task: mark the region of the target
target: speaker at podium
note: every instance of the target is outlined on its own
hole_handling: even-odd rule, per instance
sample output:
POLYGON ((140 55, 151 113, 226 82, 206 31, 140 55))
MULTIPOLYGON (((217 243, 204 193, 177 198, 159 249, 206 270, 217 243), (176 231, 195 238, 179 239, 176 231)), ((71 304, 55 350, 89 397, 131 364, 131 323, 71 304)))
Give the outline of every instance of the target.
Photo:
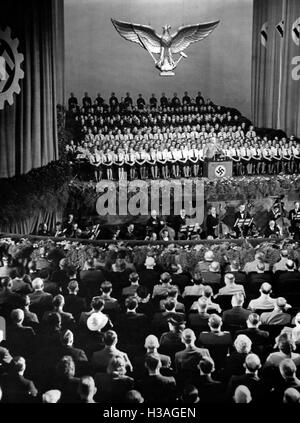
POLYGON ((232 177, 232 161, 208 161, 204 163, 203 176, 206 177, 211 180, 218 179, 226 177, 227 178, 232 177))

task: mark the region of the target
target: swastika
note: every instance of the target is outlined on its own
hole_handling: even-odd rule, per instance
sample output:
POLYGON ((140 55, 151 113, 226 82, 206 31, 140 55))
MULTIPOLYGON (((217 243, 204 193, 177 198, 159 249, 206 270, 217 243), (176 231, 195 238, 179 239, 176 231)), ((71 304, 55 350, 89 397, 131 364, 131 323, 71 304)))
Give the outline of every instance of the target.
POLYGON ((223 177, 226 173, 226 168, 224 166, 220 165, 216 167, 215 172, 216 176, 221 177, 223 177))

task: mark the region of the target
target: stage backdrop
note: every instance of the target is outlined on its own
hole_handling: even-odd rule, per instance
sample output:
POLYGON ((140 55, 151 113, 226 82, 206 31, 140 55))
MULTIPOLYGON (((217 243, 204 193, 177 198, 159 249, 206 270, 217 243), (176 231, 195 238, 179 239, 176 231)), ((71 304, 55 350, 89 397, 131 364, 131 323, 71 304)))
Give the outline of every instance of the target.
POLYGON ((0 178, 23 174, 34 168, 42 166, 53 160, 58 158, 57 127, 56 106, 63 101, 64 85, 63 69, 64 65, 63 0, 11 0, 2 5, 0 16, 0 28, 6 34, 0 33, 0 99, 3 99, 8 87, 12 85, 13 91, 19 83, 20 89, 20 95, 13 94, 13 104, 4 103, 4 107, 0 106, 0 178), (19 80, 19 62, 17 58, 21 58, 20 54, 24 55, 24 60, 21 64, 21 68, 24 74, 24 78, 19 80), (16 84, 11 84, 15 75, 17 77, 16 84), (15 45, 14 39, 19 39, 19 44, 15 45), (17 46, 18 56, 15 50, 17 46))
POLYGON ((294 134, 300 137, 300 40, 299 36, 300 30, 300 0, 254 0, 253 35, 252 93, 253 115, 254 122, 257 126, 282 129, 289 135, 294 134))
POLYGON ((81 99, 84 91, 88 91, 93 97, 98 92, 107 97, 113 90, 120 98, 128 91, 136 98, 139 91, 148 98, 152 92, 158 95, 165 91, 168 96, 176 92, 181 96, 186 88, 193 96, 200 89, 205 97, 211 97, 216 103, 235 107, 250 118, 251 104, 251 54, 252 32, 252 0, 79 0, 65 0, 65 24, 66 82, 67 96, 72 90, 81 99), (149 54, 135 43, 131 43, 121 38, 111 23, 111 18, 152 26, 161 35, 162 26, 169 23, 172 27, 171 33, 175 32, 179 26, 221 19, 220 24, 207 38, 190 46, 185 52, 190 57, 182 60, 176 69, 174 77, 160 77, 149 54))

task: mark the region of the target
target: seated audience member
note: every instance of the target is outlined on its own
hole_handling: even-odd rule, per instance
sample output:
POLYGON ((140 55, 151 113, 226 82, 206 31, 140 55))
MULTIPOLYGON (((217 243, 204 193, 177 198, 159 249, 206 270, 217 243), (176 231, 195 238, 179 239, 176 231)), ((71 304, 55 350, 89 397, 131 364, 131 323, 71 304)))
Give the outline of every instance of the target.
POLYGON ((161 362, 158 356, 152 355, 148 355, 145 359, 145 364, 148 374, 148 375, 141 380, 138 384, 138 388, 147 403, 162 403, 175 401, 176 397, 176 382, 174 377, 169 377, 161 375, 160 371, 161 369, 161 362))
POLYGON ((226 361, 224 373, 225 378, 229 379, 231 375, 239 375, 243 374, 244 370, 244 365, 247 355, 251 352, 252 344, 251 340, 245 335, 242 334, 237 336, 234 342, 234 346, 235 350, 227 358, 226 356, 226 361))
POLYGON ((233 295, 237 293, 242 293, 244 296, 245 294, 245 293, 243 285, 239 285, 235 283, 235 279, 233 274, 229 273, 227 273, 224 278, 225 286, 222 288, 220 288, 217 295, 233 295))
POLYGON ((176 302, 172 299, 167 299, 169 300, 164 303, 165 308, 165 312, 159 312, 155 313, 152 322, 152 326, 157 329, 164 330, 167 328, 167 323, 169 318, 172 318, 184 320, 186 316, 182 313, 176 312, 176 302))
POLYGON ((96 396, 97 389, 95 385, 94 379, 90 376, 83 376, 80 380, 78 388, 78 392, 80 399, 80 403, 95 403, 94 398, 95 394, 96 396))
POLYGON ((75 363, 75 364, 79 362, 86 361, 87 361, 87 358, 85 353, 82 349, 76 348, 73 346, 74 342, 74 336, 72 332, 68 329, 61 333, 61 347, 59 351, 59 352, 61 356, 71 356, 75 363))
POLYGON ((210 357, 208 349, 204 348, 199 348, 195 346, 196 337, 194 331, 190 329, 185 329, 182 333, 182 341, 185 346, 185 349, 176 353, 175 356, 175 364, 176 372, 179 373, 183 371, 188 371, 195 372, 200 359, 203 357, 210 357))
POLYGON ((263 260, 265 260, 265 256, 264 253, 260 252, 257 252, 255 255, 255 259, 251 262, 247 262, 244 267, 244 272, 247 274, 251 272, 257 272, 257 265, 262 263, 266 266, 263 268, 267 271, 269 271, 270 265, 263 260))
POLYGON ((161 297, 167 297, 170 291, 170 290, 174 288, 174 285, 172 285, 172 281, 171 276, 169 273, 165 272, 166 273, 161 274, 160 280, 160 284, 154 286, 152 296, 152 298, 155 298, 156 296, 161 297))
POLYGON ((182 394, 180 398, 180 402, 184 404, 192 404, 199 403, 200 401, 199 394, 197 388, 193 385, 186 385, 183 390, 182 394))
POLYGON ((172 283, 178 287, 181 293, 184 289, 189 283, 190 281, 190 278, 188 274, 184 272, 180 264, 172 264, 171 267, 171 273, 172 283))
POLYGON ((300 393, 300 379, 296 376, 297 368, 295 362, 291 359, 285 359, 280 362, 279 367, 280 374, 282 378, 279 384, 275 388, 275 392, 276 398, 279 402, 281 400, 287 388, 295 388, 300 393))
POLYGON ((261 285, 263 282, 270 283, 272 282, 272 275, 273 274, 268 271, 266 271, 266 267, 265 263, 262 262, 257 264, 256 272, 252 272, 248 274, 247 281, 246 290, 247 294, 252 294, 256 293, 258 289, 261 285))
POLYGON ((182 342, 182 333, 185 328, 186 322, 181 318, 175 318, 170 317, 167 321, 168 323, 169 331, 162 334, 159 341, 160 345, 160 350, 166 354, 170 355, 173 358, 175 355, 175 353, 184 349, 184 346, 182 342))
POLYGON ((14 355, 21 355, 27 357, 34 351, 35 345, 35 333, 31 326, 23 326, 24 318, 24 313, 22 309, 16 309, 11 312, 11 325, 8 326, 7 331, 7 342, 10 353, 14 355))
POLYGON ((209 266, 208 271, 202 271, 203 284, 212 286, 215 290, 220 287, 221 283, 220 264, 216 261, 212 261, 210 265, 209 266))
POLYGON ((66 289, 70 279, 69 278, 69 273, 68 275, 69 267, 69 263, 67 259, 66 258, 62 258, 59 262, 59 269, 54 271, 51 276, 51 281, 56 284, 63 293, 66 293, 66 289))
POLYGON ((127 297, 134 296, 139 286, 139 277, 138 273, 134 272, 132 272, 129 276, 129 278, 130 286, 123 288, 122 293, 123 296, 127 297))
POLYGON ((3 256, 2 257, 2 266, 0 266, 0 281, 3 278, 10 277, 11 271, 12 270, 9 265, 9 261, 7 256, 5 255, 3 256))
MULTIPOLYGON (((0 346, 0 381, 2 377, 2 376, 6 374, 10 369, 11 366, 10 365, 12 361, 12 357, 10 354, 9 350, 3 346, 0 346)), ((1 337, 0 336, 0 341, 2 341, 1 337)))
POLYGON ((300 403, 300 393, 297 389, 293 388, 289 388, 284 392, 283 399, 283 403, 286 404, 300 403))
POLYGON ((97 314, 102 318, 103 324, 103 328, 109 327, 113 327, 108 317, 103 313, 104 305, 104 301, 98 296, 99 297, 94 297, 91 302, 91 310, 87 312, 82 312, 79 321, 79 323, 85 326, 86 326, 88 320, 92 315, 97 314))
POLYGON ((239 404, 247 403, 251 403, 252 402, 252 398, 250 390, 245 386, 243 385, 241 385, 237 387, 234 393, 233 399, 234 403, 239 404))
POLYGON ((260 350, 260 347, 263 347, 270 344, 269 336, 269 332, 265 331, 259 329, 260 323, 261 325, 259 315, 255 313, 251 313, 251 315, 250 313, 246 322, 247 328, 245 329, 240 330, 236 332, 236 336, 243 334, 245 335, 251 340, 253 348, 255 351, 260 350))
POLYGON ((125 302, 126 312, 121 314, 116 324, 120 338, 122 341, 122 343, 137 345, 144 341, 146 329, 147 323, 147 317, 141 313, 137 313, 138 301, 135 297, 128 297, 125 302))
POLYGON ((208 302, 202 297, 201 296, 197 302, 197 306, 196 313, 194 312, 189 314, 188 317, 189 325, 195 330, 199 331, 208 330, 208 320, 210 316, 207 312, 208 306, 208 302))
POLYGON ((104 335, 104 349, 94 352, 92 358, 91 362, 93 366, 97 369, 102 369, 102 370, 106 369, 109 363, 112 358, 120 356, 124 360, 125 364, 129 371, 133 371, 132 365, 126 353, 121 351, 117 349, 118 337, 116 331, 108 330, 104 335))
POLYGON ((61 318, 60 314, 53 312, 48 315, 47 319, 44 323, 43 331, 38 334, 37 345, 41 345, 41 349, 46 348, 50 346, 55 347, 60 345, 61 327, 61 318))
POLYGON ((102 296, 101 294, 99 297, 104 303, 103 313, 107 313, 114 312, 118 312, 120 311, 120 307, 119 303, 117 299, 111 296, 112 292, 112 283, 108 281, 105 281, 101 283, 102 296))
POLYGON ((78 322, 81 314, 85 311, 87 307, 85 298, 78 296, 79 289, 79 285, 77 281, 75 280, 71 280, 68 285, 67 288, 68 294, 64 296, 65 300, 65 305, 64 307, 65 311, 73 315, 76 322, 78 322))
POLYGON ((23 322, 25 326, 32 326, 33 328, 38 326, 39 322, 37 315, 29 310, 30 306, 30 297, 27 295, 21 297, 21 309, 23 310, 24 314, 24 322, 23 322))
POLYGON ((134 388, 134 379, 126 375, 126 363, 123 356, 117 355, 111 358, 108 363, 106 373, 96 373, 94 378, 98 393, 99 395, 95 398, 100 402, 121 403, 125 401, 126 396, 127 392, 134 388))
POLYGON ((20 356, 15 356, 12 361, 11 366, 11 370, 4 376, 1 384, 3 391, 3 403, 27 403, 34 402, 34 398, 37 398, 38 391, 34 384, 31 380, 25 378, 24 375, 26 368, 26 362, 24 358, 20 356))
POLYGON ((98 269, 95 268, 93 259, 88 259, 86 263, 86 265, 85 270, 81 270, 80 273, 80 278, 81 284, 83 288, 86 292, 88 298, 92 298, 93 296, 98 295, 101 285, 102 282, 104 282, 104 276, 102 270, 98 269))
POLYGON ((194 385, 198 391, 201 403, 224 403, 224 398, 225 388, 223 384, 219 381, 214 379, 212 375, 215 371, 215 367, 213 359, 205 356, 201 358, 197 366, 201 374, 195 374, 187 380, 187 383, 194 385))
POLYGON ((272 292, 272 286, 268 283, 266 282, 261 285, 260 290, 260 297, 257 298, 250 301, 248 307, 250 309, 253 311, 260 310, 273 310, 276 304, 276 300, 275 298, 271 298, 270 296, 272 292))
POLYGON ((276 301, 275 306, 273 311, 269 312, 265 312, 261 314, 260 318, 261 324, 276 325, 282 325, 289 324, 291 321, 291 315, 285 312, 290 306, 286 302, 285 298, 281 297, 280 297, 276 299, 276 301))
POLYGON ((141 394, 141 393, 136 390, 132 390, 128 391, 125 398, 126 398, 126 401, 124 402, 131 404, 144 403, 144 399, 141 394))
POLYGON ((62 328, 69 327, 69 326, 74 323, 74 318, 71 314, 64 311, 63 312, 64 302, 64 297, 60 294, 53 298, 52 304, 53 306, 53 310, 51 311, 46 312, 43 317, 43 320, 47 320, 47 318, 49 314, 54 312, 59 314, 61 318, 62 328))
POLYGON ((171 368, 171 360, 169 356, 162 354, 159 353, 158 350, 160 346, 158 339, 155 335, 148 335, 145 340, 145 342, 144 346, 146 350, 146 354, 145 357, 149 355, 151 355, 158 356, 161 362, 162 368, 167 368, 167 369, 171 368))
POLYGON ((277 284, 276 285, 277 291, 281 293, 281 294, 288 293, 295 293, 300 294, 300 286, 299 288, 300 275, 299 271, 297 271, 295 264, 293 260, 287 260, 285 265, 286 267, 285 271, 281 271, 283 272, 278 276, 277 284))
POLYGON ((240 375, 232 375, 229 381, 227 388, 227 397, 229 401, 233 401, 233 395, 237 387, 241 385, 246 386, 250 392, 254 402, 262 402, 264 397, 265 392, 263 382, 258 376, 258 372, 261 367, 261 362, 259 357, 255 354, 251 353, 246 356, 244 364, 245 373, 240 375))
POLYGON ((49 390, 43 394, 42 395, 42 403, 57 403, 59 402, 61 397, 61 392, 58 390, 56 390, 52 389, 54 390, 49 390))
POLYGON ((75 377, 76 370, 74 361, 71 356, 63 356, 57 364, 55 377, 53 383, 53 389, 57 389, 61 392, 61 396, 60 403, 75 403, 80 402, 80 398, 78 393, 78 389, 80 381, 79 377, 75 377))
POLYGON ((295 345, 292 339, 290 338, 289 334, 283 333, 278 338, 275 347, 278 347, 279 351, 273 352, 268 356, 265 363, 265 368, 270 366, 275 367, 279 367, 282 360, 287 359, 291 359, 295 362, 296 366, 300 366, 300 354, 293 352, 295 349, 295 345))
POLYGON ((221 330, 222 325, 222 321, 221 317, 215 314, 212 314, 209 319, 208 323, 210 330, 209 332, 204 332, 200 333, 198 340, 198 344, 209 349, 211 355, 215 363, 218 370, 224 366, 224 362, 226 355, 227 355, 232 344, 232 338, 230 333, 226 331, 221 330))
POLYGON ((202 283, 202 278, 200 277, 198 278, 194 278, 193 277, 192 282, 194 284, 185 286, 182 296, 184 298, 188 296, 199 296, 199 297, 203 295, 204 286, 202 283))
POLYGON ((62 290, 58 283, 51 281, 50 278, 51 273, 49 268, 44 268, 46 269, 41 269, 39 273, 39 277, 43 280, 44 291, 54 296, 60 293, 62 290))
POLYGON ((175 311, 178 312, 184 313, 185 311, 185 305, 178 301, 179 290, 178 290, 177 286, 173 286, 170 290, 166 299, 162 299, 160 302, 160 309, 161 311, 165 311, 165 303, 169 301, 170 300, 174 300, 176 305, 175 306, 175 311))
POLYGON ((160 277, 159 271, 155 270, 156 265, 155 261, 153 257, 147 257, 145 261, 145 269, 140 272, 139 275, 139 284, 148 288, 150 293, 152 293, 154 286, 159 283, 160 277))
POLYGON ((203 290, 203 292, 202 296, 198 299, 199 300, 194 302, 190 310, 192 311, 194 310, 198 310, 198 302, 204 300, 206 301, 207 305, 207 312, 211 312, 213 311, 217 313, 221 313, 222 310, 221 309, 220 305, 215 303, 212 301, 213 293, 211 286, 205 286, 203 290))
POLYGON ((31 305, 30 309, 37 314, 40 319, 46 311, 51 310, 52 306, 52 301, 53 297, 50 293, 44 292, 44 287, 43 280, 40 278, 35 278, 32 283, 33 293, 30 293, 29 296, 31 305))
POLYGON ((289 255, 288 250, 284 249, 283 248, 280 252, 280 259, 278 262, 274 264, 272 269, 273 273, 276 273, 278 271, 286 271, 286 263, 289 259, 289 255))
POLYGON ((244 300, 244 295, 240 293, 239 293, 232 296, 231 305, 232 303, 232 309, 224 311, 222 315, 223 324, 226 325, 246 326, 246 322, 248 317, 251 312, 250 311, 243 308, 244 300))
POLYGON ((31 286, 31 281, 29 277, 26 273, 24 267, 23 267, 18 266, 16 270, 11 272, 12 284, 12 291, 19 294, 27 294, 31 292, 32 291, 31 286))
POLYGON ((10 277, 3 277, 0 281, 1 286, 0 297, 0 305, 2 314, 4 317, 8 317, 13 309, 18 308, 20 305, 20 296, 12 291, 12 281, 10 277))
POLYGON ((147 287, 143 286, 139 286, 136 292, 136 297, 138 301, 138 305, 137 312, 141 313, 146 315, 149 321, 151 321, 155 312, 155 308, 151 300, 151 295, 147 287))
POLYGON ((206 251, 204 255, 204 261, 200 261, 197 265, 197 270, 200 272, 205 272, 209 271, 209 268, 211 264, 214 260, 214 255, 213 251, 209 250, 210 251, 206 251))
POLYGON ((226 267, 225 272, 226 273, 230 273, 234 275, 236 283, 239 284, 245 285, 246 283, 246 277, 245 273, 241 271, 240 266, 237 260, 232 260, 232 262, 226 267))

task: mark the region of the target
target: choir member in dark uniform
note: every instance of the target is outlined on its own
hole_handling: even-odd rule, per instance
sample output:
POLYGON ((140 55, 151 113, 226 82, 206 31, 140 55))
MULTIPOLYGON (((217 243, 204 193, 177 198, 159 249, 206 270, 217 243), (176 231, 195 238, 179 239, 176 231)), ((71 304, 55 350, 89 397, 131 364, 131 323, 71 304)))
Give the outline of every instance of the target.
POLYGON ((191 100, 189 96, 187 90, 186 92, 185 90, 184 95, 182 99, 182 104, 185 105, 189 105, 191 102, 191 100))
POLYGON ((85 91, 84 96, 82 100, 82 104, 85 109, 87 109, 92 106, 92 101, 91 96, 90 98, 87 92, 86 93, 85 91))
POLYGON ((130 93, 127 92, 126 95, 125 100, 124 98, 124 103, 126 108, 134 106, 133 105, 133 101, 131 97, 130 98, 130 93))
POLYGON ((100 93, 98 93, 96 99, 95 98, 95 103, 96 105, 101 107, 103 105, 104 101, 104 99, 102 98, 100 93))
POLYGON ((216 238, 218 237, 218 233, 219 217, 217 213, 216 214, 216 209, 215 207, 211 207, 207 216, 206 221, 206 236, 209 237, 216 238))
POLYGON ((69 110, 72 110, 75 106, 76 108, 78 104, 78 100, 74 95, 74 93, 71 93, 69 98, 68 101, 69 110))
POLYGON ((139 110, 143 110, 145 107, 146 103, 143 97, 142 98, 142 94, 139 94, 138 96, 137 103, 137 107, 139 110))
POLYGON ((174 93, 174 95, 171 101, 171 103, 172 107, 176 108, 180 106, 180 100, 177 95, 177 93, 174 93))
POLYGON ((149 101, 150 105, 151 108, 155 108, 156 110, 157 106, 157 97, 156 99, 155 94, 152 94, 152 95, 149 101))
POLYGON ((166 93, 162 93, 162 97, 160 99, 160 104, 162 108, 168 107, 168 100, 165 94, 166 93))
POLYGON ((204 99, 201 92, 199 91, 197 96, 196 97, 195 102, 196 100, 196 104, 198 107, 204 105, 204 99))
POLYGON ((112 111, 115 110, 119 103, 117 98, 114 92, 111 95, 111 96, 109 100, 109 104, 110 106, 112 111))

